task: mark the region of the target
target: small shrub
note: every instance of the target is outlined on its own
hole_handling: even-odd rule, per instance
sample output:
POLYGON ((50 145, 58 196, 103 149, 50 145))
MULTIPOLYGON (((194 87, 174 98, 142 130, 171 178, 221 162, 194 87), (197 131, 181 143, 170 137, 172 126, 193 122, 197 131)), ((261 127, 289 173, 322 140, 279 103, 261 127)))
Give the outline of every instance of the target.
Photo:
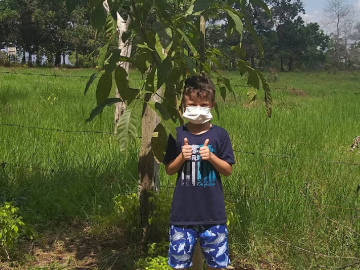
POLYGON ((149 229, 149 234, 150 238, 154 239, 159 240, 167 239, 168 235, 169 225, 170 210, 171 208, 172 194, 165 191, 161 191, 157 193, 153 191, 149 197, 149 202, 152 203, 152 210, 150 213, 148 220, 150 226, 149 229))
MULTIPOLYGON (((149 226, 148 231, 148 236, 152 239, 157 239, 161 240, 167 237, 168 233, 171 202, 171 193, 163 191, 158 193, 152 192, 149 197, 149 202, 151 205, 151 210, 148 219, 149 226)), ((128 234, 132 240, 140 239, 142 235, 142 231, 140 227, 140 208, 138 196, 135 192, 129 195, 118 195, 114 198, 115 210, 119 216, 121 226, 128 234)))
POLYGON ((9 259, 8 249, 12 249, 15 243, 19 236, 21 231, 25 225, 23 221, 22 222, 22 217, 18 215, 18 208, 14 207, 11 203, 5 203, 0 209, 0 242, 7 255, 8 259, 9 259))
POLYGON ((153 243, 148 245, 148 256, 139 260, 135 263, 135 267, 138 269, 143 270, 169 270, 173 269, 167 264, 167 258, 168 242, 163 242, 159 243, 153 243))
POLYGON ((115 210, 119 216, 120 219, 119 222, 121 226, 128 234, 132 238, 138 239, 141 235, 140 225, 139 202, 138 195, 135 193, 128 195, 118 195, 114 198, 115 210))

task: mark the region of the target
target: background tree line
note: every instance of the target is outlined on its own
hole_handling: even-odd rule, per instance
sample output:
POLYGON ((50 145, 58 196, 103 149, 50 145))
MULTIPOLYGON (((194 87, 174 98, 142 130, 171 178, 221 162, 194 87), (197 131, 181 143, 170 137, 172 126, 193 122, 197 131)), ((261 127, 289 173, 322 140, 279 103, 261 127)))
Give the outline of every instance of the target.
MULTIPOLYGON (((207 26, 206 47, 220 50, 223 55, 219 60, 225 70, 235 69, 240 55, 233 49, 240 44, 247 53, 242 58, 250 62, 252 67, 261 68, 274 67, 284 71, 298 69, 356 69, 360 69, 360 22, 356 22, 355 9, 344 0, 329 0, 324 9, 325 19, 324 24, 330 34, 326 34, 320 27, 318 23, 306 23, 302 17, 305 12, 302 0, 265 0, 266 4, 270 7, 274 20, 269 19, 265 11, 259 6, 247 6, 249 20, 244 20, 243 24, 252 24, 259 36, 265 55, 261 55, 254 39, 250 33, 245 32, 242 38, 237 34, 231 35, 226 31, 229 21, 224 13, 211 18, 207 26)), ((64 63, 67 55, 71 64, 77 67, 95 67, 99 53, 96 49, 105 44, 104 33, 96 33, 90 24, 89 2, 85 0, 0 0, 0 45, 2 49, 8 46, 16 46, 19 52, 17 60, 23 64, 36 65, 58 66, 64 63)), ((6 63, 7 57, 2 52, 2 64, 6 63)), ((240 9, 236 3, 233 8, 240 9)), ((132 42, 136 43, 136 36, 132 42)))

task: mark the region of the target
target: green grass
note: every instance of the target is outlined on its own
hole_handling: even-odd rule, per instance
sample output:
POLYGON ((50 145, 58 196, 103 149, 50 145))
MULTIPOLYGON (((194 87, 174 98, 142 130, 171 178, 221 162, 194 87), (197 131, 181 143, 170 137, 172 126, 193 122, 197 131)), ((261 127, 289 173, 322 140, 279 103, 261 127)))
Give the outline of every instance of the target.
MULTIPOLYGON (((355 136, 360 134, 359 120, 360 100, 360 75, 355 73, 281 73, 279 82, 271 84, 274 105, 272 119, 266 117, 262 92, 254 105, 246 105, 247 88, 234 87, 235 96, 229 95, 225 102, 217 98, 220 110, 220 120, 215 116, 213 123, 224 127, 230 135, 237 162, 230 177, 223 179, 225 193, 230 220, 231 247, 234 262, 245 261, 259 269, 264 269, 274 264, 283 269, 314 269, 321 267, 328 269, 353 265, 348 269, 357 269, 360 256, 360 204, 358 191, 360 167, 348 164, 360 164, 359 151, 349 153, 350 145, 355 136)), ((84 124, 95 104, 94 85, 84 97, 83 92, 87 78, 71 78, 0 74, 0 162, 6 162, 0 169, 0 202, 14 200, 20 207, 24 221, 40 232, 60 223, 77 219, 96 222, 113 214, 113 198, 117 195, 137 191, 137 155, 140 141, 131 145, 126 153, 120 153, 116 138, 108 134, 75 133, 5 126, 9 124, 65 130, 113 132, 113 109, 107 109, 90 123, 84 124)), ((29 73, 90 76, 94 71, 88 70, 71 70, 17 69, 18 73, 29 73)), ((245 85, 247 80, 232 72, 226 72, 234 85, 245 85)), ((173 184, 175 179, 166 175, 161 167, 160 176, 163 185, 173 184)), ((133 86, 141 87, 141 81, 131 81, 133 86)), ((140 101, 135 109, 140 120, 140 101)), ((139 73, 132 73, 130 78, 140 79, 139 73)))

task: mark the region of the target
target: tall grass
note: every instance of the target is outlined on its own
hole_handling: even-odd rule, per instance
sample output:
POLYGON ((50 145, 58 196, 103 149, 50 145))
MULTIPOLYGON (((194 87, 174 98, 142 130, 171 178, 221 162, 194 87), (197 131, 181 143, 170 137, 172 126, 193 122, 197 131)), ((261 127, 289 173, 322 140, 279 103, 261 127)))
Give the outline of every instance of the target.
MULTIPOLYGON (((220 118, 215 117, 213 123, 224 127, 230 135, 237 162, 231 176, 223 179, 230 223, 233 260, 238 261, 242 258, 261 269, 276 263, 278 268, 306 269, 320 267, 328 269, 355 264, 360 256, 359 185, 360 166, 351 165, 360 162, 360 154, 348 152, 353 138, 360 133, 358 112, 360 108, 360 78, 358 74, 342 73, 337 74, 317 73, 281 73, 279 82, 271 84, 274 102, 273 118, 267 119, 261 93, 257 102, 251 105, 246 105, 246 93, 248 89, 240 86, 234 87, 234 95, 229 95, 225 102, 217 98, 220 110, 220 118)), ((0 162, 4 161, 0 171, 0 201, 15 200, 21 207, 24 220, 41 230, 62 221, 71 220, 76 218, 93 221, 98 217, 111 215, 113 211, 113 199, 115 195, 136 191, 138 142, 132 144, 127 153, 119 153, 116 138, 112 135, 88 133, 76 133, 13 127, 0 125, 0 162)), ((0 124, 16 124, 66 130, 113 132, 113 109, 108 109, 90 123, 85 124, 85 120, 95 105, 94 85, 87 95, 82 95, 87 78, 69 78, 0 74, 0 124)), ((91 70, 68 70, 29 70, 36 73, 91 76, 91 70)), ((227 73, 234 85, 246 85, 246 80, 235 73, 227 73)), ((166 175, 161 167, 160 174, 162 185, 174 185, 175 178, 166 175)), ((135 105, 139 120, 141 107, 139 103, 135 105)), ((138 73, 132 73, 130 78, 141 79, 138 73)), ((139 87, 142 82, 133 79, 132 84, 139 87)), ((16 70, 19 74, 28 70, 16 70)))

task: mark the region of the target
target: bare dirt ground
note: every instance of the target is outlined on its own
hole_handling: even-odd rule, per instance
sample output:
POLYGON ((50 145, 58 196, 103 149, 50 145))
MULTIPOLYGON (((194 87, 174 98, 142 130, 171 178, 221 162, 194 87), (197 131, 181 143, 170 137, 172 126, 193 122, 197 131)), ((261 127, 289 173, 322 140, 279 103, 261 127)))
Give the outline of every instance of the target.
POLYGON ((0 270, 28 269, 35 270, 61 270, 110 269, 129 269, 129 261, 133 261, 141 255, 141 246, 131 245, 124 240, 126 238, 121 231, 116 228, 111 229, 110 232, 94 233, 87 224, 73 224, 72 226, 61 229, 55 232, 50 231, 38 236, 33 240, 22 241, 17 245, 17 249, 10 262, 0 262, 0 270))
MULTIPOLYGON (((70 226, 66 226, 56 231, 50 231, 38 236, 32 240, 24 240, 18 243, 16 252, 12 254, 11 261, 0 261, 0 269, 3 270, 99 270, 138 270, 132 268, 135 261, 144 255, 141 244, 135 244, 127 242, 124 233, 118 228, 112 228, 105 232, 95 232, 90 226, 85 223, 75 223, 70 226)), ((232 265, 227 269, 236 270, 254 270, 265 269, 270 270, 285 269, 277 264, 273 263, 268 260, 259 260, 257 266, 253 266, 241 258, 233 258, 232 265)))

